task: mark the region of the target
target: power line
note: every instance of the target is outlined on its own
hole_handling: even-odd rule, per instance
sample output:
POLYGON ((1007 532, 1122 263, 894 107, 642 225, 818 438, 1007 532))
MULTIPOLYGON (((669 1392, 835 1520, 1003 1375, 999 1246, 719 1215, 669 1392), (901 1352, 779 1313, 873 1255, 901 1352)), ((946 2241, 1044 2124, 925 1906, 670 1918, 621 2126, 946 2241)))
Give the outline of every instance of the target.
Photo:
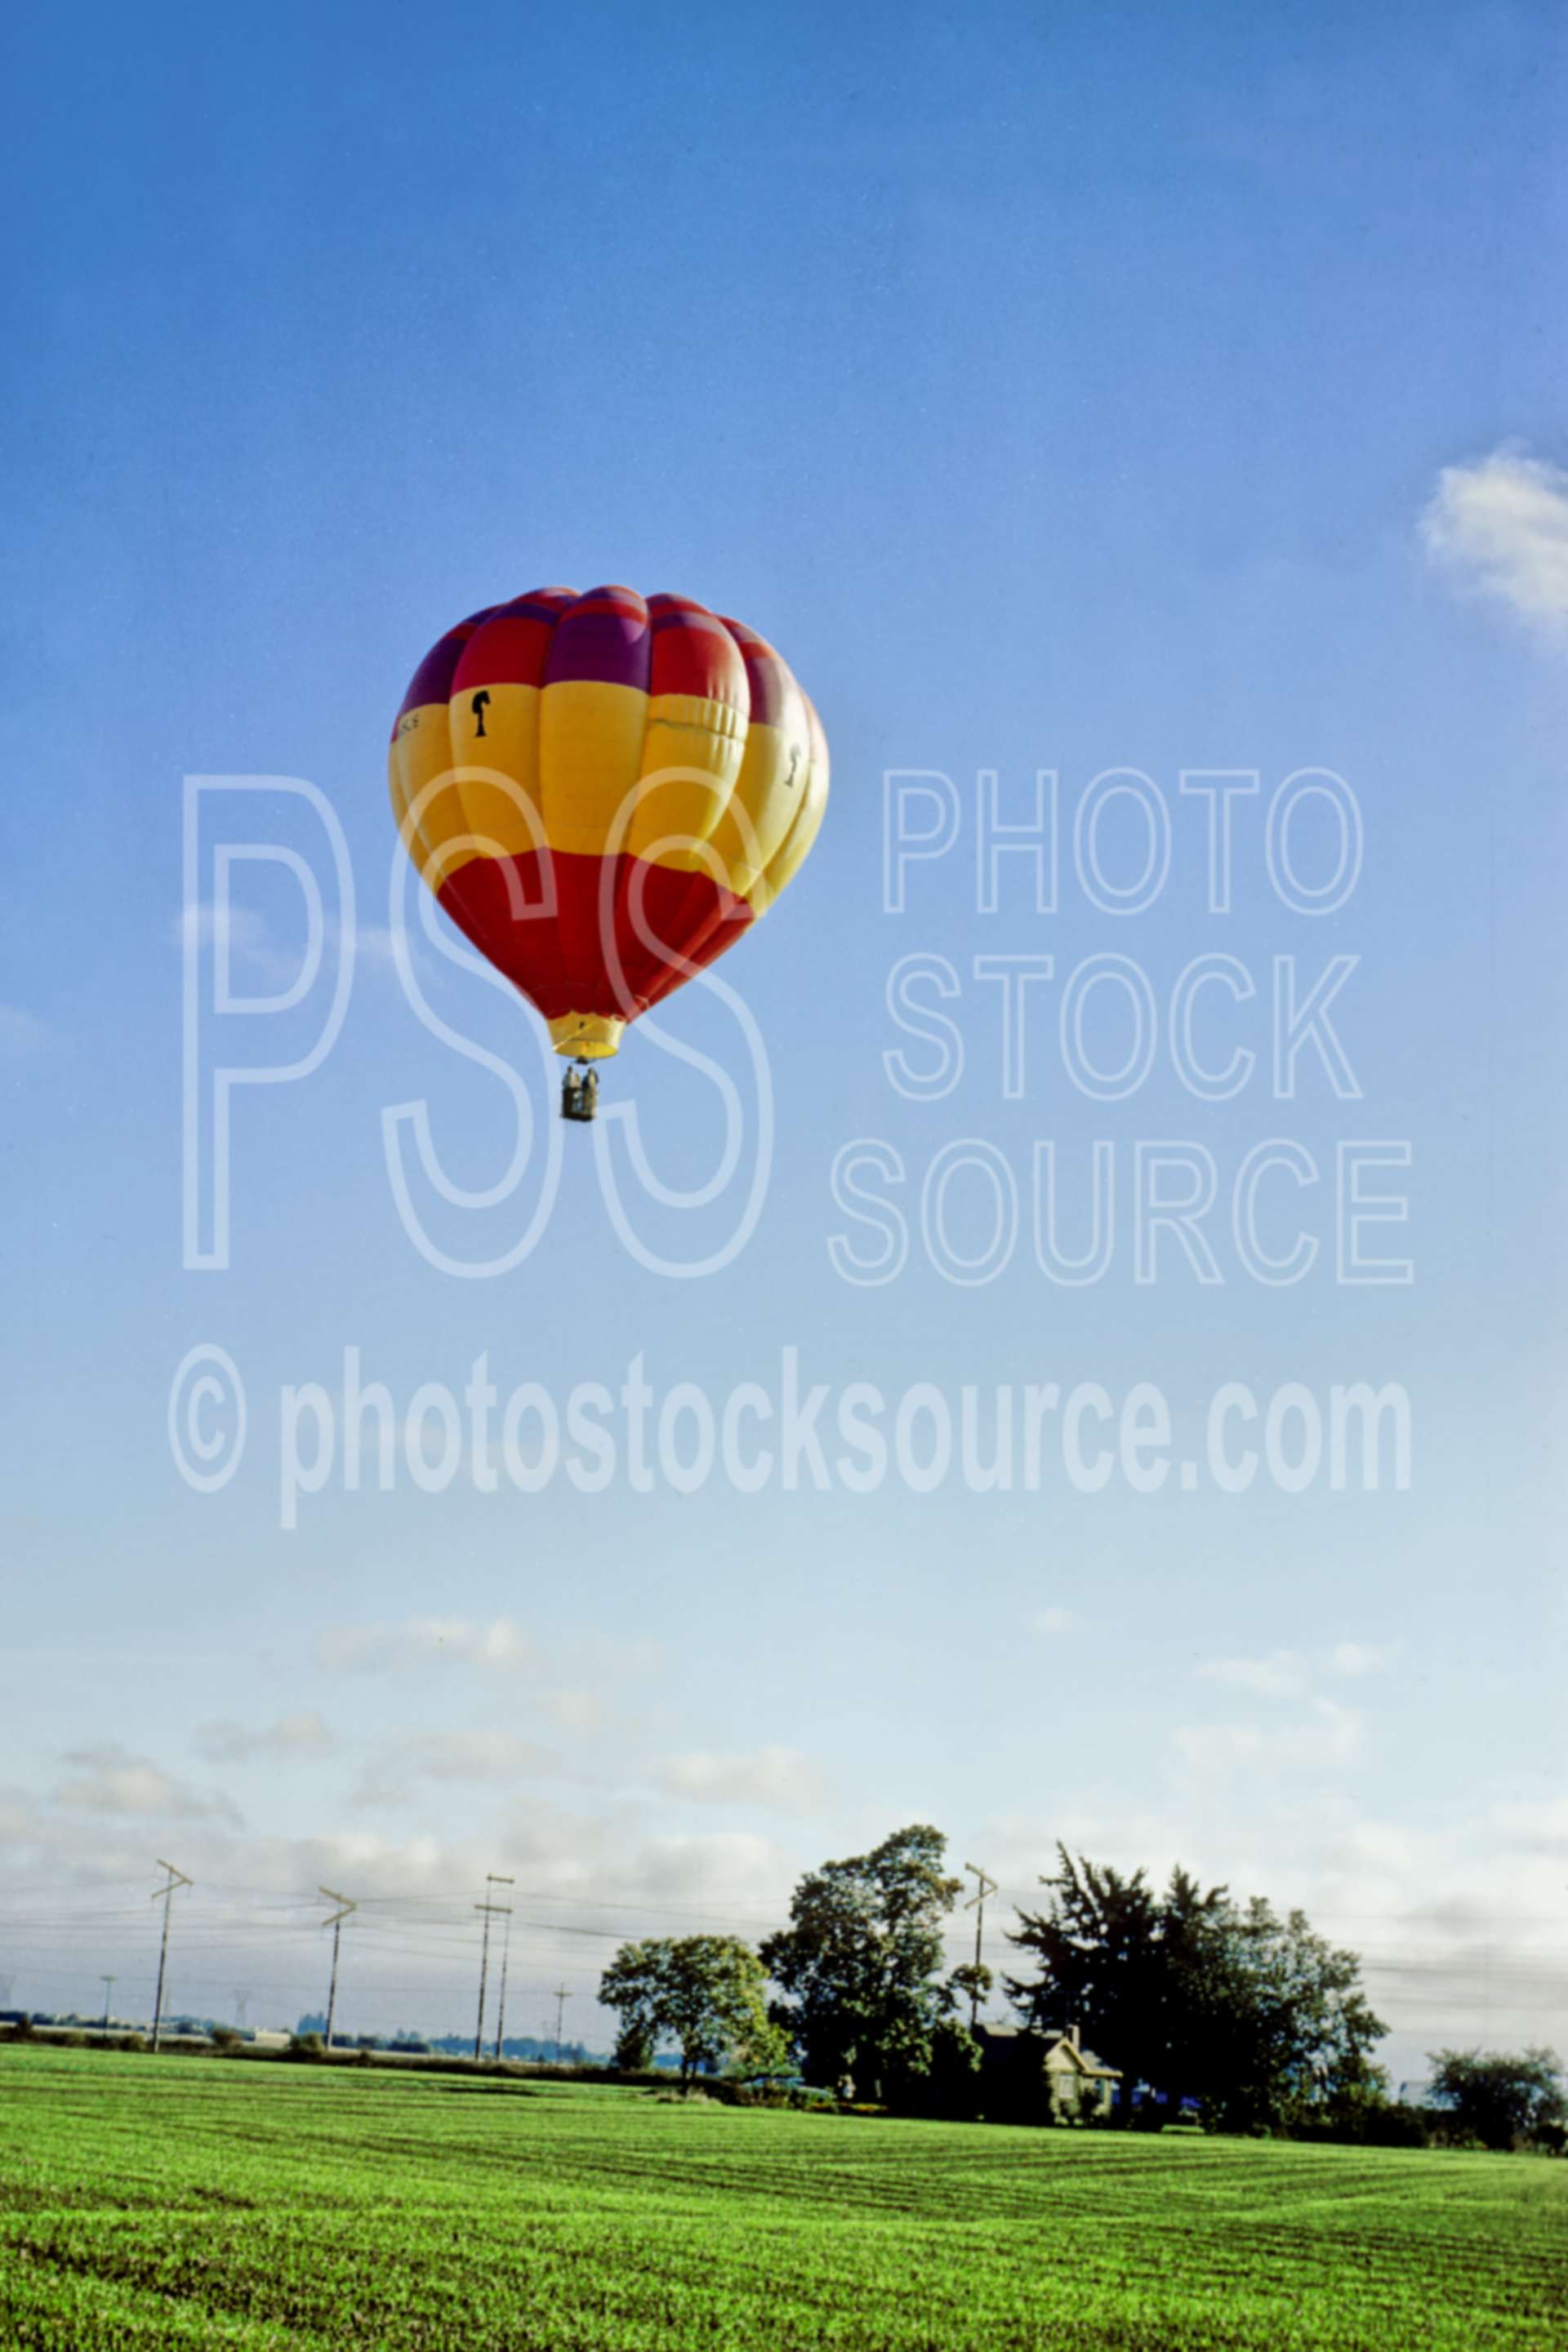
POLYGON ((342 1907, 328 1919, 321 1923, 323 1927, 330 1926, 333 1932, 332 1952, 325 2038, 325 2045, 328 2051, 331 2050, 337 1990, 341 1928, 342 1921, 357 1908, 356 1902, 339 1892, 321 1886, 319 1892, 342 1907))
POLYGON ((169 1933, 171 1897, 179 1887, 189 1887, 195 1883, 172 1864, 160 1859, 157 1866, 169 1874, 167 1884, 153 1895, 152 1901, 163 1901, 163 1914, 152 2037, 152 2046, 154 2052, 159 2049, 169 1933))
POLYGON ((498 2064, 504 2055, 504 2024, 510 1949, 510 1941, 512 1914, 510 1907, 507 1912, 503 1937, 495 2047, 495 2055, 498 2064))
POLYGON ((964 1906, 965 1909, 974 1909, 976 1913, 974 1952, 974 1977, 972 1984, 970 2026, 973 2033, 977 2021, 983 1968, 983 1935, 985 1900, 988 1895, 997 1892, 997 1883, 981 1867, 966 1861, 964 1870, 977 1878, 976 1892, 964 1906))
MULTIPOLYGON (((520 1915, 534 1938, 530 1953, 540 1969, 573 1967, 583 1974, 595 1959, 582 1946, 623 1941, 615 1915, 700 1920, 710 1928, 714 1917, 675 1906, 537 1889, 503 1904, 493 1897, 513 1882, 494 1872, 486 1874, 487 1904, 411 1886, 355 1899, 369 1916, 362 1916, 363 1952, 411 1967, 428 1960, 420 1981, 375 1974, 378 1995, 425 1995, 436 1989, 437 1965, 471 1948, 457 1915, 477 1908, 484 1914, 478 2042, 482 2054, 491 1917, 505 1920, 497 2048, 503 2050, 506 2001, 518 1996, 510 1980, 510 1923, 520 1915), (559 1904, 572 1918, 550 1917, 559 1904)), ((1511 1940, 1494 1952, 1478 1937, 1447 1954, 1426 1944, 1394 1942, 1357 1955, 1374 2000, 1381 1993, 1394 2010, 1396 2031, 1464 2032, 1472 2016, 1489 2029, 1508 2016, 1538 2017, 1561 2001, 1565 1979, 1557 1953, 1532 1954, 1511 1940), (1417 2026, 1396 2013, 1405 2003, 1443 2005, 1451 2012, 1442 2027, 1417 2026)), ((158 1941, 154 2033, 163 2026, 173 1893, 192 1888, 195 1882, 165 1861, 166 1882, 149 1899, 164 1905, 158 1922, 119 1899, 125 1881, 98 1880, 89 1888, 55 1884, 25 1891, 48 1901, 29 1917, 6 1919, 8 1962, 61 1936, 113 1937, 122 1961, 114 1980, 144 1983, 154 1972, 149 1938, 158 1941)), ((208 1987, 233 1982, 235 1975, 253 1976, 259 1952, 276 1953, 287 1965, 294 1957, 289 1940, 334 1924, 333 1986, 339 1969, 334 1922, 297 1915, 315 1912, 311 1900, 274 1887, 205 1882, 182 1914, 186 1969, 210 1969, 201 1979, 204 2009, 208 1987)), ((984 1968, 984 1911, 998 1894, 1010 1900, 990 1874, 971 1864, 976 1893, 964 1907, 977 1912, 972 1951, 984 1968)), ((32 1971, 41 1981, 79 1986, 77 2006, 89 2013, 87 1972, 48 1969, 32 1971)), ((1414 1924, 1406 1911, 1337 1912, 1335 1918, 1385 1921, 1408 1937, 1414 1924)), ((951 1961, 967 1956, 968 1926, 954 1918, 942 1931, 951 1961)), ((1527 1932, 1533 1918, 1546 1915, 1509 1914, 1508 1929, 1527 1932)), ((775 1924, 723 1914, 737 1931, 775 1924)), ((264 1989, 276 1994, 304 1980, 267 1978, 264 1989)), ((0 1979, 0 2007, 17 1980, 0 1979)), ((556 2013, 557 2038, 563 2047, 563 2015, 556 2013)), ((329 1991, 330 2021, 335 2024, 335 1991, 329 1991)), ((227 2005, 213 1994, 210 2014, 227 2005)))
POLYGON ((484 1915, 477 2020, 473 2053, 476 2063, 480 2058, 482 2051, 490 1915, 504 1912, 510 1918, 510 1906, 498 1904, 489 1897, 489 1889, 498 1884, 511 1886, 514 1882, 492 1873, 487 1873, 487 1901, 473 1907, 484 1915))
MULTIPOLYGON (((1554 1954, 1498 1953, 1493 1947, 1470 1947, 1448 1954, 1398 1948, 1364 1950, 1357 1955, 1363 1970, 1386 1973, 1449 1976, 1484 1969, 1492 1975, 1559 1981, 1563 1972, 1554 1954)), ((184 1934, 187 1946, 219 1948, 240 1937, 300 1936, 308 1931, 305 1926, 245 1918, 214 1919, 188 1910, 184 1934)), ((446 1958, 468 1938, 392 1919, 362 1920, 363 1931, 400 1953, 446 1958)), ((115 1923, 123 1916, 62 1913, 9 1923, 10 1935, 53 1936, 115 1923)), ((617 1932, 564 1919, 533 1922, 537 1933, 600 1941, 617 1941, 617 1932)), ((944 1939, 953 1950, 963 1948, 968 1931, 954 1928, 945 1932, 944 1939)), ((156 1924, 148 1922, 146 1933, 159 1933, 156 1924)), ((115 1927, 122 1941, 127 1939, 124 1928, 115 1927)), ((152 1899, 161 1899, 165 1890, 159 1888, 152 1899)), ((140 1941, 142 1929, 128 1940, 140 1941)), ((179 1885, 190 1885, 181 1873, 179 1885)))

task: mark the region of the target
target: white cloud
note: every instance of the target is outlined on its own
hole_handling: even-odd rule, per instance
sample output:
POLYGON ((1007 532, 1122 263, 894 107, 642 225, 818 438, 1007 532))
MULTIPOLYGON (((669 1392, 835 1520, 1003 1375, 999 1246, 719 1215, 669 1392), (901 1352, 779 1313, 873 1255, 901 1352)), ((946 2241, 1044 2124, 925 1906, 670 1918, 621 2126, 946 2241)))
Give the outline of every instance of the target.
POLYGON ((1337 1644, 1330 1654, 1330 1664, 1333 1674, 1345 1678, 1361 1678, 1378 1671, 1385 1665, 1391 1654, 1388 1647, 1343 1641, 1337 1644))
POLYGON ((665 1787, 674 1793, 700 1802, 763 1804, 795 1811, 811 1810, 823 1802, 826 1792, 818 1767, 803 1751, 782 1746, 765 1746, 749 1753, 723 1754, 694 1751, 667 1759, 661 1775, 665 1787))
POLYGON ((53 1802, 64 1809, 112 1815, 152 1816, 187 1820, 217 1817, 237 1824, 241 1817, 229 1801, 220 1796, 205 1796, 174 1779, 152 1760, 111 1745, 68 1752, 63 1760, 76 1774, 56 1786, 53 1802))
POLYGON ((1508 1801, 1494 1808, 1492 1818, 1502 1843, 1526 1855, 1542 1857, 1568 1867, 1568 1796, 1550 1795, 1539 1799, 1508 1801))
POLYGON ((1557 634, 1568 628, 1568 472, 1512 445, 1503 445, 1484 458, 1444 468, 1420 523, 1428 555, 1468 588, 1504 603, 1535 626, 1557 634))
POLYGON ((590 1731, 604 1728, 609 1721, 609 1713, 601 1692, 591 1688, 563 1688, 543 1694, 541 1704, 558 1724, 566 1731, 590 1731))
POLYGON ((646 1901, 650 1912, 665 1906, 692 1906, 698 1917, 730 1915, 739 1932, 756 1934, 784 1921, 798 1865, 787 1864, 777 1847, 754 1833, 723 1832, 652 1838, 631 1861, 628 1888, 646 1901))
POLYGON ((1285 1725, 1179 1727, 1171 1736, 1174 1752, 1189 1766, 1205 1774, 1282 1767, 1292 1772, 1323 1769, 1345 1762, 1359 1750, 1363 1735, 1363 1718, 1357 1712, 1331 1700, 1319 1698, 1306 1717, 1285 1725))
POLYGON ((279 953, 278 944, 266 919, 256 910, 231 906, 221 908, 209 902, 189 902, 182 908, 170 927, 170 943, 181 947, 216 948, 223 944, 232 957, 268 962, 279 953))
MULTIPOLYGON (((258 909, 232 904, 223 907, 205 901, 186 903, 174 919, 168 935, 172 945, 221 953, 229 968, 247 971, 278 994, 289 992, 301 979, 307 950, 303 934, 296 944, 280 940, 268 919, 258 909)), ((331 952, 323 959, 331 964, 331 952)))
POLYGON ((233 1721, 216 1721, 198 1727, 193 1737, 193 1747, 208 1761, 231 1762, 329 1750, 334 1744, 331 1733, 318 1714, 302 1714, 284 1718, 267 1727, 250 1727, 233 1721))
POLYGON ((357 1809, 408 1805, 416 1801, 420 1782, 474 1783, 505 1788, 521 1780, 569 1777, 562 1759, 547 1748, 522 1737, 508 1733, 466 1730, 424 1734, 374 1757, 366 1767, 350 1801, 357 1809))
POLYGON ((396 947, 392 932, 387 928, 357 923, 354 931, 355 954, 369 962, 396 967, 396 947))
POLYGON ((1303 1697, 1326 1676, 1358 1680, 1383 1669, 1392 1654, 1390 1647, 1344 1640, 1324 1653, 1310 1655, 1282 1648, 1258 1658, 1236 1657, 1205 1662, 1194 1668, 1194 1677, 1267 1697, 1290 1699, 1303 1697))
POLYGON ((0 1003, 0 1061, 16 1062, 32 1059, 59 1049, 61 1042, 47 1024, 21 1006, 0 1003))
POLYGON ((30 1800, 22 1790, 13 1787, 0 1787, 0 1846, 17 1845, 28 1842, 36 1831, 37 1819, 30 1800))
POLYGON ((1359 1753, 1364 1735, 1363 1715, 1322 1690, 1321 1684, 1331 1677, 1358 1679, 1376 1670, 1385 1654, 1367 1644, 1344 1641, 1325 1653, 1309 1655, 1282 1647, 1260 1657, 1211 1660, 1194 1668, 1194 1678, 1278 1704, 1266 1722, 1178 1726, 1172 1734, 1172 1753, 1180 1765, 1209 1781, 1258 1775, 1262 1787, 1274 1770, 1293 1774, 1331 1771, 1359 1753))
POLYGON ((1075 1623, 1075 1612, 1065 1607, 1047 1607, 1032 1612, 1028 1621, 1029 1628, 1036 1634, 1047 1637, 1065 1633, 1075 1623))
POLYGON ((1283 1698, 1299 1696, 1307 1688, 1309 1676, 1300 1659, 1291 1652, 1281 1650, 1259 1659, 1235 1658, 1211 1661, 1194 1669, 1196 1678, 1226 1685, 1262 1696, 1283 1698))
POLYGON ((331 1629, 321 1637, 321 1651, 325 1664, 343 1669, 376 1673, 405 1671, 438 1660, 506 1671, 539 1665, 542 1658, 536 1646, 510 1618, 498 1618, 484 1625, 466 1619, 421 1618, 396 1624, 382 1623, 331 1629))
POLYGON ((517 1778, 548 1776, 560 1771, 560 1760, 552 1751, 520 1736, 497 1732, 461 1731, 430 1734, 416 1743, 413 1757, 417 1769, 432 1779, 445 1780, 509 1781, 517 1778))
MULTIPOLYGON (((279 940, 269 919, 258 909, 231 903, 221 907, 210 901, 187 902, 172 920, 168 935, 171 945, 207 951, 223 950, 231 965, 246 966, 280 991, 291 986, 300 976, 307 947, 302 934, 297 944, 279 940)), ((396 973, 396 948, 392 932, 384 927, 355 921, 352 928, 352 948, 357 962, 396 973)), ((323 961, 330 974, 342 960, 351 935, 339 918, 331 915, 323 922, 323 961)))

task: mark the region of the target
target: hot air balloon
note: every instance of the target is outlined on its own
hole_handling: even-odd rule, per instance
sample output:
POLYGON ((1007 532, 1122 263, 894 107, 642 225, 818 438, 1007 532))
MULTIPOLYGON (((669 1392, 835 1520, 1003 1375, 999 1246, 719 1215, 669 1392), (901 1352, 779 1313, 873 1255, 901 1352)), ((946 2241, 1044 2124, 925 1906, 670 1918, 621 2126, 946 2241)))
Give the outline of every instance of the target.
POLYGON ((584 593, 547 586, 469 616, 443 635, 416 669, 393 730, 388 772, 394 814, 422 878, 465 936, 539 1011, 569 1069, 563 1080, 563 1115, 592 1118, 598 1087, 591 1064, 615 1054, 630 1022, 731 947, 778 897, 804 861, 821 823, 828 789, 828 751, 817 715, 782 657, 757 633, 689 599, 608 585, 584 593))

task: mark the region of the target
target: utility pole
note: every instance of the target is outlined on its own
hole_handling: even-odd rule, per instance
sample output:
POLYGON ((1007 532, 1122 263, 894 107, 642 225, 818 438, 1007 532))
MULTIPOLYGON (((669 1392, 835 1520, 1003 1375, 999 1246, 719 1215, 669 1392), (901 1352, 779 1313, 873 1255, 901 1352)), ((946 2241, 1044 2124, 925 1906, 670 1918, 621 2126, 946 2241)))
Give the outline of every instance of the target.
POLYGON ((558 2067, 562 2062, 563 2011, 565 2000, 573 1996, 563 1984, 556 1989, 557 2011, 554 2047, 555 2054, 554 2062, 558 2067))
POLYGON ((149 1898, 155 1902, 162 1900, 164 1906, 153 2030, 152 2047, 155 2053, 160 2047, 162 2016, 170 1921, 170 1904, 173 1894, 179 1888, 190 1886, 195 1883, 175 1866, 160 1858, 156 1866, 169 1874, 167 1883, 149 1898))
POLYGON ((338 1892, 320 1885, 319 1892, 332 1902, 342 1906, 336 1913, 321 1923, 323 1927, 331 1927, 333 1933, 332 1953, 325 2039, 325 2044, 329 2056, 331 2049, 338 1974, 339 1954, 342 1921, 358 1908, 355 1901, 338 1892))
POLYGON ((110 2022, 112 2000, 112 1990, 117 1979, 113 1974, 102 1974, 99 1979, 104 1983, 106 1990, 102 2031, 107 2034, 110 2022))
POLYGON ((976 1909, 976 1926, 974 1968, 976 1973, 972 1986, 970 2027, 972 2033, 976 2026, 980 1994, 980 1971, 983 1966, 983 1936, 984 1904, 988 1895, 997 1892, 997 1883, 981 1867, 966 1862, 963 1869, 977 1878, 977 1890, 963 1907, 976 1909))
MULTIPOLYGON (((504 2056, 504 2021, 510 1948, 510 1920, 511 1913, 510 1909, 506 1912, 506 1923, 503 1932, 503 1937, 495 2047, 495 2058, 499 2064, 504 2056)), ((496 1882, 510 1885, 515 1884, 511 1879, 496 1882)))
POLYGON ((515 1882, 494 1874, 487 1874, 487 1901, 474 1906, 484 1917, 479 1995, 479 2005, 473 2054, 476 2063, 481 2058, 482 2051, 490 1916, 498 1913, 510 1916, 510 1906, 489 1900, 488 1890, 496 1885, 510 1885, 515 1882))
POLYGON ((247 1990, 238 1990, 234 1994, 237 2027, 242 2031, 246 2028, 247 2021, 247 2010, 250 1995, 247 1990))

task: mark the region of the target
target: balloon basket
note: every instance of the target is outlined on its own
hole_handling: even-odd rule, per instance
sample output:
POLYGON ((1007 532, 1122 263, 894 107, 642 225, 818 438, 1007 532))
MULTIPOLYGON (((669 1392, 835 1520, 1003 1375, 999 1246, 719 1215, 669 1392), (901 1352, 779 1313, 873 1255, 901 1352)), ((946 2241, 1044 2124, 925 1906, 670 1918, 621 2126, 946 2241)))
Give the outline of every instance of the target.
POLYGON ((577 1062, 563 1075, 562 1094, 561 1115, 563 1119, 575 1123, 592 1122, 597 1114, 598 1075, 587 1062, 577 1062))

